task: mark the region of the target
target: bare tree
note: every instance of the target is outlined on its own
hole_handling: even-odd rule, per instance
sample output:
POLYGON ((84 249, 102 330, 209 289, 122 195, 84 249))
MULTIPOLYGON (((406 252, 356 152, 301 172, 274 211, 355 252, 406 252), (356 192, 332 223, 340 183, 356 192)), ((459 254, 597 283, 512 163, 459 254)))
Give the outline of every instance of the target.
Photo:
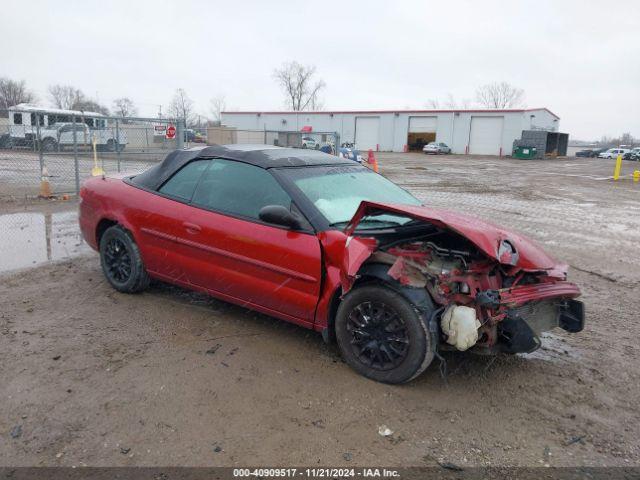
POLYGON ((606 135, 603 135, 600 140, 599 143, 600 146, 608 146, 613 144, 613 140, 615 140, 611 137, 606 135))
POLYGON ((36 98, 34 94, 27 89, 25 80, 17 81, 6 78, 0 78, 0 109, 4 109, 23 103, 27 103, 34 102, 36 98))
POLYGON ((632 135, 631 133, 627 132, 628 133, 623 133, 621 137, 620 138, 620 145, 627 145, 627 146, 636 144, 635 143, 635 139, 632 135))
POLYGON ((54 107, 62 109, 72 109, 75 105, 84 101, 86 97, 81 90, 69 85, 63 85, 57 84, 55 85, 50 85, 48 89, 50 99, 54 107))
POLYGON ((94 112, 106 115, 110 114, 109 110, 106 106, 102 105, 96 101, 86 98, 82 98, 74 103, 70 109, 86 112, 94 112))
POLYGON ((484 85, 480 87, 476 90, 476 100, 483 106, 490 109, 499 109, 519 107, 524 104, 524 90, 515 87, 503 81, 484 85))
POLYGON ((210 108, 213 115, 213 121, 220 123, 221 121, 221 114, 226 108, 226 100, 224 95, 218 95, 210 100, 210 108))
POLYGON ((427 101, 425 105, 426 106, 432 109, 440 109, 440 103, 438 99, 434 98, 432 98, 427 101))
POLYGON ((50 85, 48 90, 50 99, 53 105, 57 108, 69 110, 77 110, 87 112, 93 112, 100 113, 104 115, 109 115, 109 108, 88 97, 78 88, 68 85, 58 85, 50 85))
POLYGON ((275 79, 281 87, 284 93, 286 106, 294 111, 313 110, 322 108, 319 96, 320 92, 326 85, 323 80, 314 80, 314 76, 316 72, 315 66, 305 66, 295 61, 283 64, 280 69, 275 69, 273 74, 275 79))
POLYGON ((131 117, 137 115, 137 108, 134 103, 130 98, 126 97, 122 97, 114 100, 113 105, 113 110, 116 115, 123 117, 131 117))
POLYGON ((187 126, 193 123, 194 105, 193 101, 189 97, 185 90, 178 87, 172 100, 169 105, 169 111, 170 115, 176 118, 183 118, 187 126))
POLYGON ((448 93, 446 99, 442 100, 435 98, 429 99, 425 105, 429 108, 434 109, 446 108, 449 109, 466 109, 470 108, 472 103, 470 99, 461 99, 460 101, 456 100, 452 93, 448 93))

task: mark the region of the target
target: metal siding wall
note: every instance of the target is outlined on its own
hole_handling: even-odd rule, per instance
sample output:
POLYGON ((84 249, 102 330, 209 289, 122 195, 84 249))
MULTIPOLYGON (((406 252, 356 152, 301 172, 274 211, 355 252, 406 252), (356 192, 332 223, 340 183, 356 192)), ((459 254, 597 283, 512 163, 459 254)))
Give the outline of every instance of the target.
POLYGON ((342 142, 355 142, 355 118, 362 116, 376 116, 380 118, 378 141, 381 151, 389 151, 402 152, 406 143, 409 130, 409 116, 436 116, 436 140, 446 143, 451 147, 453 153, 464 154, 468 145, 472 116, 499 116, 504 118, 501 144, 503 155, 510 155, 513 141, 520 137, 522 130, 529 129, 530 115, 535 114, 534 126, 550 128, 555 126, 557 132, 559 122, 553 122, 554 117, 545 110, 535 110, 524 112, 488 112, 484 113, 464 112, 415 113, 411 112, 370 114, 337 113, 332 116, 328 113, 311 114, 306 112, 278 114, 263 114, 259 117, 255 114, 222 114, 223 125, 250 130, 256 129, 279 130, 299 131, 304 125, 311 125, 314 131, 334 131, 339 133, 342 142), (282 125, 283 118, 288 122, 282 125))
POLYGON ((525 112, 526 117, 528 121, 526 129, 539 129, 551 131, 559 131, 559 120, 555 122, 556 117, 551 114, 546 110, 542 109, 537 110, 533 110, 525 112), (535 115, 535 118, 531 119, 530 115, 535 115))

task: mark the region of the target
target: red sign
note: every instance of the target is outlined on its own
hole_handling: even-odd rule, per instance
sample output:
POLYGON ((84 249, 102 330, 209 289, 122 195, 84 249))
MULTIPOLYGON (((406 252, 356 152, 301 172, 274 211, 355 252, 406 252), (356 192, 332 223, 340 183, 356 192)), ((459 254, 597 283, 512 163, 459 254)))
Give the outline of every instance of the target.
POLYGON ((176 135, 176 129, 174 125, 173 124, 169 124, 166 130, 166 138, 169 139, 174 139, 176 135))

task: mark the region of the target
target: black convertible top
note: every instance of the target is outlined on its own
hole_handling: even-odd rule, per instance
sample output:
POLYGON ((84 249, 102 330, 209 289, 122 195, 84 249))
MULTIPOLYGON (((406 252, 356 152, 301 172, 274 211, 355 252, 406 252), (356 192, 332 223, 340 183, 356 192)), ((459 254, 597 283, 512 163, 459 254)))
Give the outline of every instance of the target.
POLYGON ((140 174, 130 178, 130 182, 141 187, 154 190, 158 188, 178 170, 186 164, 196 159, 221 158, 238 161, 254 165, 265 169, 283 167, 296 167, 330 165, 358 165, 351 160, 312 150, 276 147, 267 145, 240 145, 217 145, 173 151, 160 163, 140 174))

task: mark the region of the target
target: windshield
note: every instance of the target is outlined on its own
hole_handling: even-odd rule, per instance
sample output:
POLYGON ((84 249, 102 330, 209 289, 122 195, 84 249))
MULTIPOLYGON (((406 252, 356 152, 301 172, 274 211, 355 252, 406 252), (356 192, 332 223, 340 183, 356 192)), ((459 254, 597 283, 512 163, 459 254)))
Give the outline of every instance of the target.
MULTIPOLYGON (((420 201, 407 192, 384 177, 364 167, 357 166, 299 168, 282 170, 283 174, 289 178, 316 207, 332 226, 344 227, 354 215, 358 207, 363 200, 385 203, 420 205, 420 201)), ((398 226, 410 222, 411 218, 390 214, 385 214, 363 218, 357 229, 384 228, 398 226)))

